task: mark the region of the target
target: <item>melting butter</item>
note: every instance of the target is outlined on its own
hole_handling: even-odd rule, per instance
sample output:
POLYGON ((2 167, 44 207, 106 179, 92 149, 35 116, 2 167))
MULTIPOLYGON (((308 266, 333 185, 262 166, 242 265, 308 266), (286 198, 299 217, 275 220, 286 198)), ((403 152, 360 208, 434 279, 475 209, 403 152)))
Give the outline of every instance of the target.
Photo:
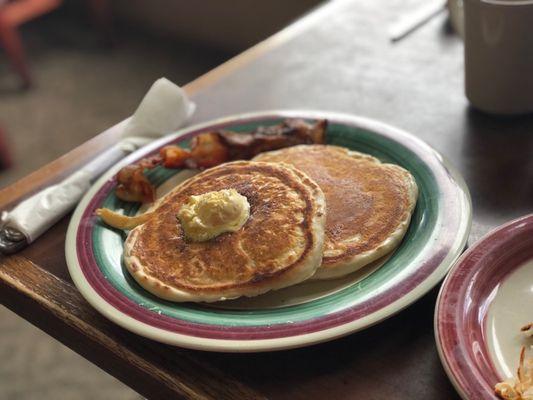
POLYGON ((201 195, 190 196, 187 202, 179 209, 178 216, 186 237, 191 241, 200 242, 209 240, 225 232, 234 232, 240 229, 246 222, 250 214, 250 206, 246 197, 241 195, 234 189, 226 189, 222 190, 209 192, 201 195))

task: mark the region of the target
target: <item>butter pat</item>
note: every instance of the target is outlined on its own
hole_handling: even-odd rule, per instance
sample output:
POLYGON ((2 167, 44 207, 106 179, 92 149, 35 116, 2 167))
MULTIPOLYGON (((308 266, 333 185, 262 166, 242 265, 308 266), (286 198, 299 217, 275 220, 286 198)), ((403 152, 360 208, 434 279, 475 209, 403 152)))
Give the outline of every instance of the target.
POLYGON ((207 241, 225 232, 234 232, 238 230, 245 224, 249 217, 250 213, 250 206, 246 197, 241 195, 234 189, 226 189, 218 191, 214 191, 195 196, 190 196, 187 202, 180 209, 177 215, 187 239, 197 242, 207 241))

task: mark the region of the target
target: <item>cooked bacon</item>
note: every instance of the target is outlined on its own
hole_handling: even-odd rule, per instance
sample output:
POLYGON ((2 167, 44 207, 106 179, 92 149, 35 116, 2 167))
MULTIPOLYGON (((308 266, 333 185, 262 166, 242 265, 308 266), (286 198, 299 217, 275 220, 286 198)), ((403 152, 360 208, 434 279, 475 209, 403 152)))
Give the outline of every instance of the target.
POLYGON ((223 163, 229 160, 229 148, 224 144, 219 135, 218 132, 206 132, 208 133, 203 133, 193 138, 191 145, 191 158, 188 162, 188 165, 193 168, 209 168, 223 163))
POLYGON ((142 159, 134 165, 138 165, 141 169, 151 169, 159 165, 163 162, 163 159, 161 155, 153 155, 155 156, 147 157, 142 159))
POLYGON ((277 135, 282 136, 295 136, 302 140, 303 144, 325 144, 325 134, 327 127, 327 119, 319 120, 313 124, 308 123, 302 119, 286 119, 282 124, 266 127, 260 127, 256 130, 257 134, 261 134, 267 136, 277 135))
POLYGON ((262 152, 274 150, 301 144, 321 144, 325 143, 325 134, 327 126, 327 120, 320 120, 313 124, 310 124, 303 120, 299 119, 287 119, 282 124, 266 127, 259 127, 255 131, 248 133, 238 133, 230 131, 221 131, 217 132, 229 150, 231 160, 244 159, 250 159, 262 152))
POLYGON ((174 145, 163 147, 158 155, 143 159, 136 164, 124 167, 117 175, 118 186, 116 191, 117 197, 125 201, 152 202, 155 198, 155 190, 144 174, 145 169, 150 169, 162 164, 167 168, 178 168, 182 167, 203 169, 212 167, 228 161, 242 159, 250 159, 262 152, 274 150, 301 144, 321 144, 325 143, 327 120, 319 120, 312 124, 300 119, 288 119, 277 125, 259 127, 252 132, 244 133, 222 130, 203 133, 192 139, 190 151, 174 145))
POLYGON ((163 147, 160 151, 160 155, 162 158, 164 167, 169 168, 179 168, 184 166, 186 161, 191 157, 191 152, 178 146, 172 145, 163 147))
POLYGON ((153 202, 155 199, 155 189, 144 174, 145 167, 140 164, 133 164, 125 167, 120 170, 117 175, 117 184, 116 193, 117 197, 125 201, 136 202, 153 202))

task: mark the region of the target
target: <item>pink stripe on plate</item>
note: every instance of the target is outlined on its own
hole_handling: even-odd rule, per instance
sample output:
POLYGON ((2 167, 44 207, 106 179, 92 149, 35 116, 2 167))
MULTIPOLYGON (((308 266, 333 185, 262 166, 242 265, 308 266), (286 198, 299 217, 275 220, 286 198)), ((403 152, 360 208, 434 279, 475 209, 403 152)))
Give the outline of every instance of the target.
POLYGON ((247 340, 281 338, 315 332, 341 325, 359 319, 388 305, 404 295, 420 284, 443 260, 449 251, 449 247, 445 247, 428 259, 407 279, 400 282, 381 294, 351 308, 345 309, 340 312, 301 322, 262 326, 234 327, 210 325, 190 322, 155 313, 143 308, 116 289, 107 281, 98 266, 93 251, 92 233, 95 223, 94 211, 101 205, 103 200, 114 186, 114 182, 110 181, 104 185, 88 206, 80 223, 77 235, 77 251, 79 263, 85 277, 94 290, 111 305, 122 312, 142 322, 161 329, 192 336, 221 339, 236 339, 247 340))
POLYGON ((464 399, 496 399, 493 389, 495 384, 501 380, 492 361, 487 345, 486 319, 488 309, 498 287, 514 270, 525 262, 533 258, 533 214, 513 221, 491 232, 479 241, 462 256, 450 272, 441 289, 437 303, 435 318, 437 344, 439 348, 442 362, 450 378, 464 399))
MULTIPOLYGON (((90 286, 107 302, 118 311, 149 325, 172 332, 196 337, 231 340, 251 340, 281 338, 316 332, 346 324, 371 314, 386 307, 404 296, 422 283, 438 268, 449 253, 460 223, 458 213, 451 213, 441 222, 439 237, 431 254, 423 260, 417 270, 407 277, 371 299, 347 309, 301 322, 276 324, 277 325, 240 327, 194 323, 159 314, 148 310, 138 305, 116 289, 107 281, 97 265, 93 251, 92 233, 94 228, 94 212, 114 187, 114 179, 104 184, 90 202, 84 212, 77 230, 76 251, 80 268, 90 286)), ((415 153, 436 172, 435 178, 440 188, 446 196, 447 206, 452 208, 456 206, 453 202, 459 201, 451 195, 456 193, 456 184, 437 158, 435 152, 420 148, 420 144, 413 143, 413 139, 408 135, 398 137, 398 133, 379 133, 398 142, 415 153)), ((171 140, 167 143, 184 140, 208 129, 221 129, 228 125, 243 124, 256 120, 279 119, 280 115, 235 120, 190 132, 176 140, 171 140)), ((134 158, 128 158, 131 163, 158 150, 149 150, 143 153, 137 153, 134 158)), ((349 121, 339 121, 350 126, 349 121)))

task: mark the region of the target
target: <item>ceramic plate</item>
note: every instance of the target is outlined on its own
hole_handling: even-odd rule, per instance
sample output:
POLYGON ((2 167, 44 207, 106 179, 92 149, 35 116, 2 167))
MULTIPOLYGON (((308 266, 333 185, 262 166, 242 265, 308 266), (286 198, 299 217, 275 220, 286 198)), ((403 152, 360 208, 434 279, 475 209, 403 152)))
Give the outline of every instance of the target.
MULTIPOLYGON (((124 159, 97 182, 81 201, 72 218, 66 239, 66 255, 70 273, 81 294, 101 313, 118 324, 138 334, 166 343, 196 349, 220 351, 263 351, 298 347, 329 340, 366 328, 396 313, 423 295, 443 278, 464 247, 470 229, 471 207, 467 189, 461 177, 436 151, 415 137, 390 126, 366 119, 336 114, 305 112, 265 112, 226 118, 186 129, 156 142, 124 159), (420 195, 409 229, 402 243, 389 259, 344 279, 322 283, 311 282, 304 285, 255 298, 211 305, 172 303, 156 298, 141 288, 128 274, 121 261, 125 234, 102 225, 94 215, 95 208, 106 207, 132 215, 139 211, 138 205, 125 203, 114 197, 115 173, 123 166, 155 152, 164 145, 175 142, 185 146, 192 137, 204 131, 224 128, 239 131, 247 131, 261 125, 277 124, 285 117, 328 118, 330 122, 327 133, 329 143, 368 153, 386 162, 397 163, 412 172, 419 187, 420 195)), ((191 175, 191 171, 170 170, 158 167, 149 173, 149 179, 162 190, 191 175)))
POLYGON ((516 374, 519 358, 519 353, 522 346, 533 345, 533 340, 520 333, 520 328, 533 320, 533 214, 509 223, 493 231, 478 242, 464 254, 450 272, 440 291, 435 314, 435 328, 437 345, 442 362, 449 377, 463 399, 496 399, 493 388, 495 384, 516 374))

